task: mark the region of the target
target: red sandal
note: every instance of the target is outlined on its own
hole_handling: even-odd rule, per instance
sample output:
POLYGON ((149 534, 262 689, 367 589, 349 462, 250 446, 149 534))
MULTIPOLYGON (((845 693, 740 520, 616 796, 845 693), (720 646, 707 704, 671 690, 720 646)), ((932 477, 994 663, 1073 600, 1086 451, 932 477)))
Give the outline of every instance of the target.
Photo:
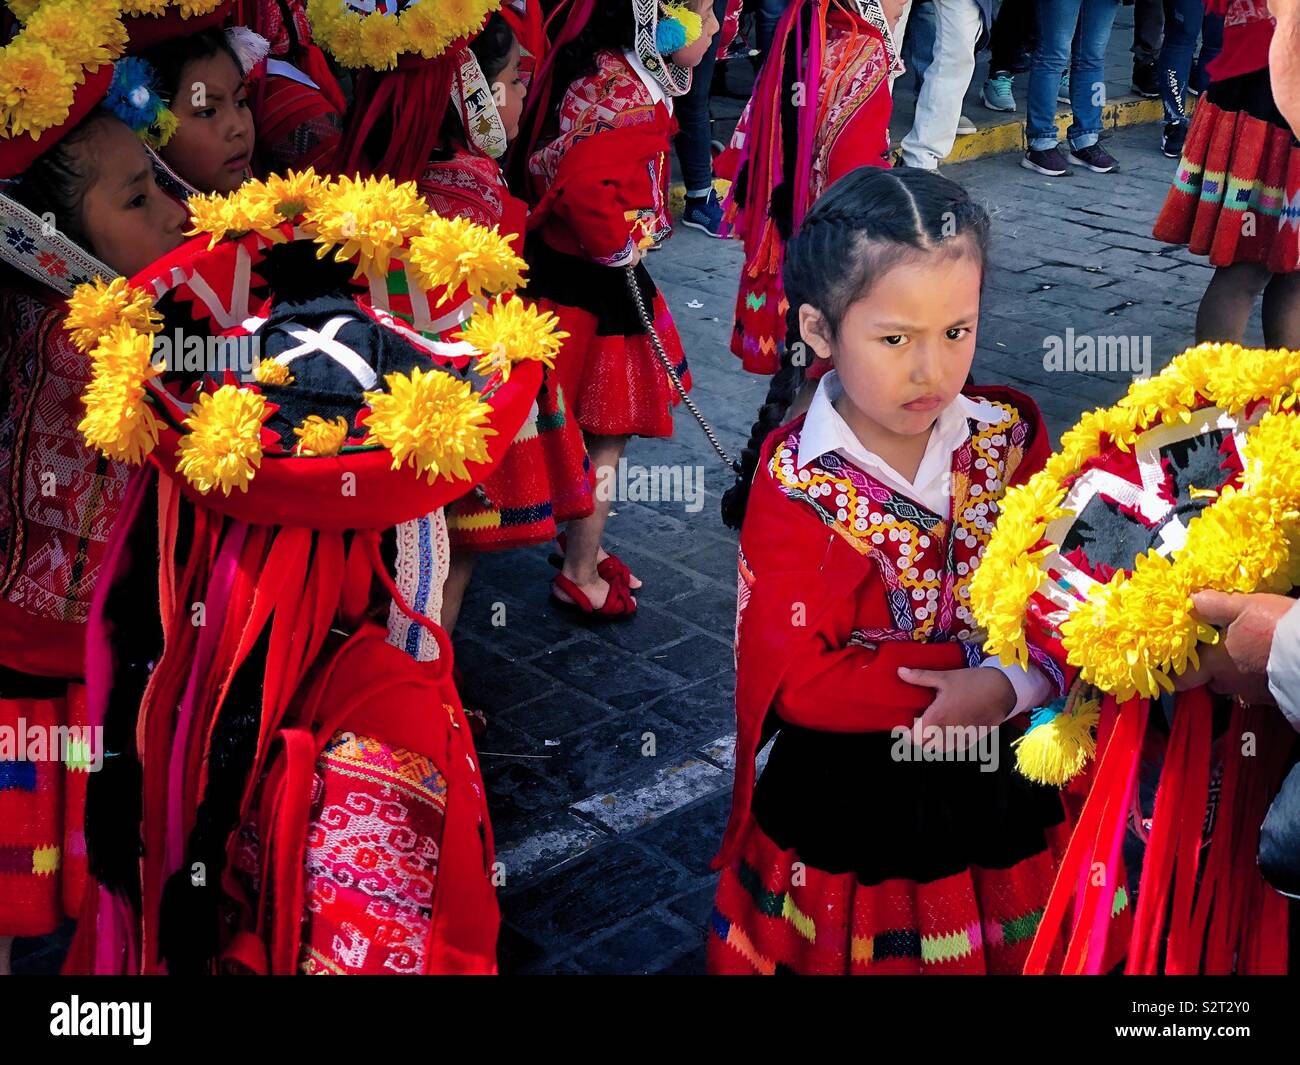
MULTIPOLYGON (((598 575, 612 585, 616 583, 630 589, 631 570, 616 554, 607 553, 606 557, 597 563, 598 575)), ((548 563, 558 569, 562 568, 567 550, 565 533, 561 532, 555 537, 561 550, 548 555, 548 563)))
POLYGON ((561 573, 555 577, 552 585, 551 598, 557 605, 595 621, 610 621, 627 619, 635 615, 637 607, 629 588, 609 580, 609 591, 605 603, 598 609, 593 606, 590 600, 575 583, 561 573), (556 593, 557 589, 569 596, 571 601, 560 598, 556 593))

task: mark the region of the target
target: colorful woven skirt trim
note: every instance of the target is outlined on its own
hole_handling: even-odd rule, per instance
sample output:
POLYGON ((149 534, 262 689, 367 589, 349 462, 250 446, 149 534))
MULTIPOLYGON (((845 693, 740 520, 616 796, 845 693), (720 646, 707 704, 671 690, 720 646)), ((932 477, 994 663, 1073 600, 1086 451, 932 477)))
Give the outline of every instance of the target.
MULTIPOLYGON (((972 868, 925 884, 899 879, 864 886, 852 873, 830 874, 804 864, 793 850, 781 850, 751 818, 741 856, 721 873, 707 946, 708 970, 715 974, 1019 974, 1041 918, 1055 873, 1055 859, 1047 849, 1004 869, 972 868)), ((1128 893, 1120 886, 1113 905, 1116 919, 1128 919, 1128 893)), ((1056 964, 1064 956, 1058 946, 1056 964)))
POLYGON ((751 275, 748 265, 742 274, 736 305, 731 350, 740 359, 745 370, 752 373, 771 375, 779 369, 780 354, 785 342, 788 304, 783 290, 779 255, 774 269, 761 269, 751 275))
POLYGON ((554 374, 547 374, 538 397, 534 416, 527 420, 499 466, 481 486, 446 509, 451 546, 460 550, 490 551, 531 546, 555 539, 558 525, 590 514, 594 509, 590 465, 580 428, 567 405, 564 393, 554 374))
POLYGON ((1246 262, 1265 264, 1274 274, 1300 270, 1300 147, 1295 144, 1290 130, 1243 111, 1224 110, 1206 98, 1196 108, 1178 170, 1152 234, 1167 243, 1186 245, 1193 254, 1207 255, 1214 267, 1246 262))
POLYGON ((42 936, 55 931, 66 914, 77 914, 86 876, 86 854, 84 830, 85 788, 90 764, 88 750, 60 741, 69 726, 85 725, 84 687, 70 684, 67 697, 0 699, 0 826, 0 936, 42 936))

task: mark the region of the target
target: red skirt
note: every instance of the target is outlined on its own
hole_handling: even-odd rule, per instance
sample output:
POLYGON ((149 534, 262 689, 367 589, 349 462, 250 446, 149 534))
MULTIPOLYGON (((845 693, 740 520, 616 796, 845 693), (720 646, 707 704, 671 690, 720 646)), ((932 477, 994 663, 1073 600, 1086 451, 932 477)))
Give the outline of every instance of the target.
POLYGON ((70 683, 65 695, 53 697, 23 697, 0 699, 0 828, 0 936, 43 936, 55 931, 65 916, 77 914, 86 878, 84 815, 88 763, 83 748, 63 743, 67 727, 85 725, 85 687, 70 683))
MULTIPOLYGON (((556 313, 562 328, 571 334, 560 356, 561 379, 568 391, 568 381, 573 382, 574 411, 578 425, 589 434, 611 436, 671 437, 673 430, 672 409, 680 400, 647 335, 602 334, 597 329, 597 316, 582 308, 539 299, 539 307, 556 313)), ((654 327, 670 362, 687 392, 693 387, 690 372, 677 330, 663 296, 656 289, 653 299, 654 327)))
MULTIPOLYGON (((1208 256, 1211 264, 1220 267, 1247 262, 1264 264, 1274 274, 1300 270, 1300 147, 1273 107, 1270 95, 1265 104, 1250 105, 1259 92, 1257 75, 1247 75, 1215 85, 1197 106, 1176 175, 1152 234, 1159 240, 1186 245, 1191 252, 1208 256)), ((1267 70, 1259 72, 1267 90, 1267 70)))
POLYGON ((448 531, 452 547, 463 550, 489 551, 531 546, 555 539, 558 525, 591 514, 593 507, 591 471, 581 431, 555 374, 547 373, 538 396, 535 413, 523 426, 496 471, 479 487, 447 508, 448 531))

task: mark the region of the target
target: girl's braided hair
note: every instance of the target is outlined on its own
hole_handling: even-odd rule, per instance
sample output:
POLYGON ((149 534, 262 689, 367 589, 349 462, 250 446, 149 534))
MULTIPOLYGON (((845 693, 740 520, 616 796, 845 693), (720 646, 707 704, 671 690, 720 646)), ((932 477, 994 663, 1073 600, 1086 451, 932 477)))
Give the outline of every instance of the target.
POLYGON ((722 515, 725 525, 738 530, 743 521, 762 446, 768 435, 781 424, 803 383, 811 354, 799 328, 799 310, 804 303, 820 311, 836 339, 849 306, 865 296, 878 278, 890 267, 937 251, 954 255, 977 253, 983 268, 987 255, 989 217, 960 185, 931 171, 908 168, 891 169, 863 166, 839 179, 812 208, 785 249, 783 281, 787 304, 787 339, 778 368, 741 456, 735 484, 722 496, 722 515))

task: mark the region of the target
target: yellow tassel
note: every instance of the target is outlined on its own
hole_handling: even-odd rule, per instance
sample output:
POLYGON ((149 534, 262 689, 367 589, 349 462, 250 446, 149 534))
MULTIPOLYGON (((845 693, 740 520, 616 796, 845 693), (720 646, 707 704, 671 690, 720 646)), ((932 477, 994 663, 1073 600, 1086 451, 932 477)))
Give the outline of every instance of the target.
POLYGON ((1099 719, 1099 701, 1095 699, 1079 699, 1072 712, 1068 709, 1047 722, 1033 728, 1013 743, 1017 758, 1017 766, 1022 775, 1038 783, 1061 787, 1081 771, 1096 754, 1095 728, 1099 719))

